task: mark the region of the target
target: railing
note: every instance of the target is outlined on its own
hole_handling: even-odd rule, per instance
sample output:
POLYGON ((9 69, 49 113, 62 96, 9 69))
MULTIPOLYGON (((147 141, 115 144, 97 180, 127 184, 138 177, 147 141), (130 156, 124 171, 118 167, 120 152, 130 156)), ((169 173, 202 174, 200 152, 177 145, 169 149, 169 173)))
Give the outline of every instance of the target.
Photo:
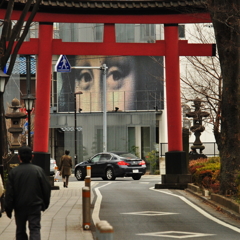
MULTIPOLYGON (((142 110, 146 111, 163 110, 163 102, 161 93, 159 92, 147 90, 138 90, 134 91, 107 91, 107 110, 110 111, 142 111, 142 110)), ((76 100, 77 111, 86 112, 102 112, 102 92, 82 92, 84 93, 77 97, 76 100)), ((70 112, 74 111, 74 100, 73 93, 60 93, 58 96, 55 94, 51 96, 52 100, 51 108, 53 106, 56 112, 70 112)))
MULTIPOLYGON (((203 154, 205 154, 207 156, 219 156, 219 153, 217 145, 215 142, 203 142, 203 144, 205 147, 204 151, 203 149, 203 154)), ((160 146, 159 157, 164 157, 166 152, 168 152, 168 143, 160 143, 160 146)), ((189 152, 190 150, 190 149, 193 144, 193 142, 190 142, 189 145, 189 152)))

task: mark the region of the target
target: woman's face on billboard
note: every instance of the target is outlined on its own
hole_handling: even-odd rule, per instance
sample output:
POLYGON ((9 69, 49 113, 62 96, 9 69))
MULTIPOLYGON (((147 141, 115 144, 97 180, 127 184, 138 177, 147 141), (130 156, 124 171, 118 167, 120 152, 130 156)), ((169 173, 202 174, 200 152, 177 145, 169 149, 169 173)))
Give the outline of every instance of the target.
MULTIPOLYGON (((78 56, 76 62, 76 66, 96 67, 100 67, 105 63, 108 68, 106 77, 107 83, 107 110, 109 111, 114 110, 116 106, 121 110, 130 110, 134 109, 134 100, 136 80, 135 65, 134 58, 129 56, 111 57, 87 56, 86 57, 78 56)), ((80 69, 76 70, 75 85, 75 92, 81 91, 84 93, 76 96, 81 99, 77 99, 77 108, 81 108, 85 112, 98 111, 102 111, 102 99, 103 95, 102 91, 103 87, 103 74, 102 70, 97 69, 80 69)))

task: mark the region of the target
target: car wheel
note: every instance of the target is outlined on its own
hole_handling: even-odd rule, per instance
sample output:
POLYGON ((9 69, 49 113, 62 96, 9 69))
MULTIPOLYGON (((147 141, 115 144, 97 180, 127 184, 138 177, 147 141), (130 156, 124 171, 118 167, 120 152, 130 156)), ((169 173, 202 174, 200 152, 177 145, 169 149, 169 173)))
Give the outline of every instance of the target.
POLYGON ((104 179, 105 178, 107 180, 115 180, 116 176, 115 178, 113 170, 112 168, 108 168, 106 171, 104 179))
POLYGON ((85 176, 83 174, 82 169, 78 168, 77 168, 75 172, 75 176, 78 181, 83 180, 84 180, 85 176))
POLYGON ((141 175, 134 175, 132 176, 133 180, 140 180, 141 179, 141 175))

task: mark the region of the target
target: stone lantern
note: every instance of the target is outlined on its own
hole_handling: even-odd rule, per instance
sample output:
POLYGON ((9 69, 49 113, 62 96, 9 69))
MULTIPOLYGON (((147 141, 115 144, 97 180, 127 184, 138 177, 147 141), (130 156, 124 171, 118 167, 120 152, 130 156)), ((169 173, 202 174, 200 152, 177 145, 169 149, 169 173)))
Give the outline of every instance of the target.
POLYGON ((21 124, 21 119, 23 119, 27 117, 28 116, 24 113, 19 111, 20 107, 21 109, 20 102, 18 99, 14 98, 12 101, 12 105, 9 107, 13 110, 12 111, 11 113, 6 113, 5 116, 6 119, 11 119, 11 125, 9 129, 8 130, 12 135, 13 136, 13 140, 10 144, 10 150, 13 152, 18 149, 21 145, 18 139, 20 134, 23 132, 23 128, 19 125, 21 124))
POLYGON ((195 150, 199 149, 201 155, 202 153, 202 152, 205 148, 200 139, 201 133, 202 132, 206 129, 205 128, 202 124, 202 119, 203 117, 207 117, 211 114, 207 113, 209 112, 201 111, 201 107, 204 106, 200 103, 203 101, 199 98, 197 98, 193 100, 194 104, 195 105, 191 105, 195 107, 195 111, 190 112, 186 113, 186 116, 189 117, 193 118, 193 126, 189 129, 194 133, 195 137, 195 141, 191 147, 192 151, 197 154, 197 151, 195 150))

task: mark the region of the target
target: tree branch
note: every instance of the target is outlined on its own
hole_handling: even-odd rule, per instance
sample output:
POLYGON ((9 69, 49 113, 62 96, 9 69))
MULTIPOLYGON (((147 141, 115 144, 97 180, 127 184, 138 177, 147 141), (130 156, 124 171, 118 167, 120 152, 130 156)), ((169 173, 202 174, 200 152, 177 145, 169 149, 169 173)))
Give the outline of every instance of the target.
POLYGON ((8 74, 10 75, 13 69, 14 65, 17 55, 18 52, 29 30, 31 24, 35 16, 41 2, 41 0, 37 0, 29 17, 25 25, 24 30, 20 37, 20 38, 17 43, 13 50, 13 51, 9 66, 7 73, 8 74))

